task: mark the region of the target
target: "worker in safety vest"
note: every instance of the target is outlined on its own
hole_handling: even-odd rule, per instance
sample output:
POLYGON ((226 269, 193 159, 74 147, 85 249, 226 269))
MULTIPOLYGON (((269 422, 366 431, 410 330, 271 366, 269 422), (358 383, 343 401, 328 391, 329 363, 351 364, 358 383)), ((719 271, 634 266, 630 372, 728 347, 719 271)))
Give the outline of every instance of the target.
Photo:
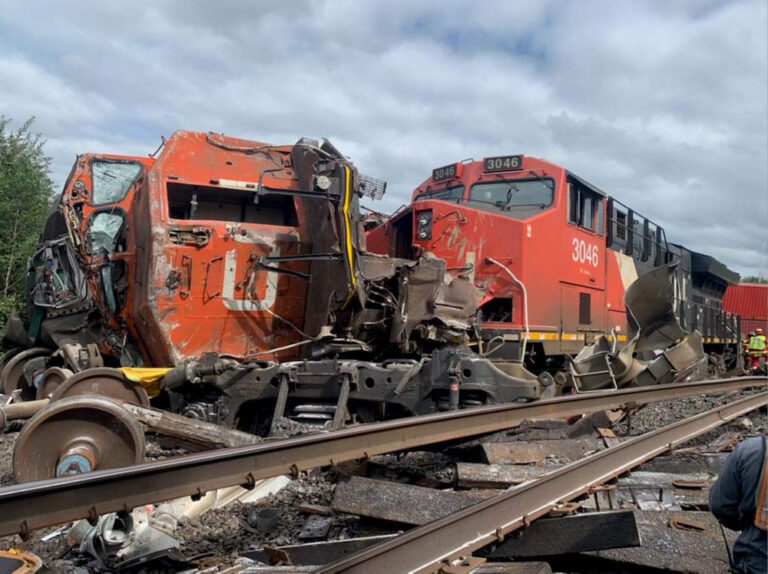
POLYGON ((710 510, 727 529, 742 531, 734 544, 732 564, 734 571, 753 574, 765 574, 768 570, 768 539, 766 530, 768 529, 768 459, 766 455, 768 445, 764 437, 752 437, 738 444, 726 461, 716 483, 712 486, 709 496, 710 510))
POLYGON ((748 352, 757 354, 766 351, 766 338, 761 328, 757 328, 754 333, 754 335, 751 335, 749 340, 748 347, 748 352))

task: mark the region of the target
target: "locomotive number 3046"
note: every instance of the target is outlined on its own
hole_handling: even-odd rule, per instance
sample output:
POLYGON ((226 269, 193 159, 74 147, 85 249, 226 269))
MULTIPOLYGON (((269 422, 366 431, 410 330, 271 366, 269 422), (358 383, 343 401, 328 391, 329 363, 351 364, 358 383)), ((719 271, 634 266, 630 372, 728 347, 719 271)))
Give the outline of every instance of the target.
POLYGON ((577 238, 573 238, 572 243, 573 247, 572 258, 575 262, 583 263, 588 263, 594 267, 598 267, 598 246, 595 244, 590 244, 577 238))

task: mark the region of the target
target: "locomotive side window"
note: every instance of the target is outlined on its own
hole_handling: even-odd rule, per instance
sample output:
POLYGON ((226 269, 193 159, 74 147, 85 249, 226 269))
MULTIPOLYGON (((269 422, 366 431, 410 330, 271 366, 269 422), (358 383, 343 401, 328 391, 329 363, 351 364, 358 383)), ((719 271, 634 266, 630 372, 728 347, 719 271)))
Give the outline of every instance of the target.
POLYGON ((626 240, 627 234, 627 214, 617 209, 616 214, 616 235, 618 239, 626 240))
POLYGON ((604 222, 603 199, 601 195, 595 192, 575 181, 569 181, 568 188, 568 221, 588 230, 603 235, 604 222))
POLYGON ((102 161, 94 161, 91 166, 92 172, 92 205, 102 205, 122 201, 133 183, 142 171, 141 164, 134 162, 102 161))
POLYGON ((293 197, 289 195, 259 195, 256 199, 255 192, 208 186, 202 186, 168 182, 167 187, 168 206, 170 218, 184 220, 206 220, 251 223, 280 226, 299 226, 293 197))

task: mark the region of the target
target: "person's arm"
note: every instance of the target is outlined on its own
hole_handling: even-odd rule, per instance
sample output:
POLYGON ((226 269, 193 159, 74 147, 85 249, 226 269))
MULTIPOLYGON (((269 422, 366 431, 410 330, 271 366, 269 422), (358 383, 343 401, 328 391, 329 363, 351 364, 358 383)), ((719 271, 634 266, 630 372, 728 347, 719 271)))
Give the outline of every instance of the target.
POLYGON ((733 530, 741 530, 745 528, 739 507, 742 496, 742 485, 738 467, 741 459, 741 450, 738 446, 728 458, 716 482, 710 489, 709 498, 710 510, 723 525, 733 530))

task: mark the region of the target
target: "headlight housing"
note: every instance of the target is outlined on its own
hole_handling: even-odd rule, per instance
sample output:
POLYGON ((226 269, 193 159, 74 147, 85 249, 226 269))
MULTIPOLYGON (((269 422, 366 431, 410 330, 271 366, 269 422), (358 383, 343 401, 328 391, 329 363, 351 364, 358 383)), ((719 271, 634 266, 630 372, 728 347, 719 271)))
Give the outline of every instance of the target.
POLYGON ((432 210, 424 210, 416 212, 416 239, 421 240, 427 240, 432 238, 432 210))

